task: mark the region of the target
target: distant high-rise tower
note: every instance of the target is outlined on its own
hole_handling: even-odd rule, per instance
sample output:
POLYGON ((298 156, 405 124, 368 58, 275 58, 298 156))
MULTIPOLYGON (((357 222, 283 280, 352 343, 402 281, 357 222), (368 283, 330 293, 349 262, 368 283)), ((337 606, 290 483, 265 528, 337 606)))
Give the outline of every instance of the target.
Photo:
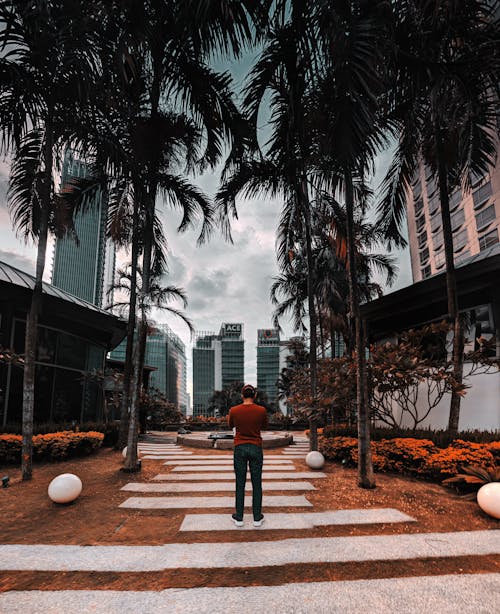
MULTIPOLYGON (((106 240, 107 203, 100 191, 83 210, 75 216, 74 226, 78 239, 78 243, 72 237, 57 238, 55 246, 52 276, 52 284, 57 287, 68 292, 77 297, 101 307, 105 306, 111 301, 106 292, 112 287, 115 264, 115 250, 112 242, 106 240)), ((65 155, 61 179, 61 186, 72 177, 84 177, 87 171, 84 163, 74 158, 73 154, 68 150, 65 155)))
POLYGON ((223 323, 218 334, 207 332, 199 332, 196 337, 196 341, 193 350, 193 415, 207 415, 209 402, 215 391, 229 387, 234 382, 244 382, 244 350, 243 327, 242 323, 223 323))
MULTIPOLYGON (((156 369, 150 374, 149 386, 158 389, 166 396, 168 400, 175 404, 182 413, 186 415, 188 408, 186 356, 184 343, 180 339, 166 324, 156 325, 153 333, 147 336, 145 355, 145 364, 156 369)), ((111 353, 111 358, 124 361, 126 352, 126 338, 111 353)))
POLYGON ((257 334, 257 387, 259 391, 266 394, 268 402, 277 409, 278 405, 278 389, 277 385, 280 373, 280 369, 281 365, 280 361, 281 351, 279 331, 276 329, 258 329, 257 334))
MULTIPOLYGON (((464 193, 459 189, 452 193, 450 199, 451 224, 453 233, 454 257, 456 265, 472 256, 484 253, 486 257, 488 248, 499 242, 500 222, 500 155, 495 166, 484 176, 471 178, 472 188, 470 192, 464 193)), ((445 270, 445 257, 439 193, 437 182, 430 171, 422 163, 417 169, 407 201, 409 240, 413 280, 415 282, 445 270)))

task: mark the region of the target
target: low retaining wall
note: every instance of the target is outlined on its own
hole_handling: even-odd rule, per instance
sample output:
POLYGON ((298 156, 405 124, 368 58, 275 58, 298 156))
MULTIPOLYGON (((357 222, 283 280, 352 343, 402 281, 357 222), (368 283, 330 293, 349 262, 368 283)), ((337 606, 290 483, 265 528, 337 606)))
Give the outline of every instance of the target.
MULTIPOLYGON (((178 435, 177 438, 177 444, 188 447, 201 448, 212 448, 222 450, 228 450, 234 447, 232 439, 208 439, 206 435, 202 436, 198 434, 178 435)), ((278 434, 274 435, 265 435, 263 438, 263 449, 269 449, 287 446, 293 443, 293 436, 288 434, 278 434)))

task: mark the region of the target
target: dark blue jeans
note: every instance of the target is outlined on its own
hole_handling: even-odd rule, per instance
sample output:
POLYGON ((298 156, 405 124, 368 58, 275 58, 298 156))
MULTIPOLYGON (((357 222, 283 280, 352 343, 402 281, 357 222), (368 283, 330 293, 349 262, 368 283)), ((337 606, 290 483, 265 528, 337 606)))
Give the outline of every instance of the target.
POLYGON ((254 520, 260 520, 262 513, 262 480, 263 452, 261 447, 253 444, 240 444, 235 447, 234 452, 234 468, 236 480, 236 515, 238 519, 243 519, 245 491, 247 468, 249 464, 252 484, 252 508, 254 520))

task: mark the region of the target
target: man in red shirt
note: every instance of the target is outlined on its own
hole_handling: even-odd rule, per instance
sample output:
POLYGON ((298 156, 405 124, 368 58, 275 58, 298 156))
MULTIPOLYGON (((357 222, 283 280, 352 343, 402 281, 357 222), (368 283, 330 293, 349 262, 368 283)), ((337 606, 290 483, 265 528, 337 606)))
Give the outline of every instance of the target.
POLYGON ((236 480, 236 512, 231 516, 237 526, 243 526, 244 505, 247 465, 249 465, 252 484, 252 507, 254 522, 254 526, 258 527, 262 525, 264 518, 262 514, 262 476, 263 456, 261 430, 267 428, 267 412, 265 408, 255 403, 256 390, 252 385, 246 384, 242 389, 242 397, 243 403, 231 408, 228 415, 228 427, 236 429, 234 440, 234 468, 236 480))

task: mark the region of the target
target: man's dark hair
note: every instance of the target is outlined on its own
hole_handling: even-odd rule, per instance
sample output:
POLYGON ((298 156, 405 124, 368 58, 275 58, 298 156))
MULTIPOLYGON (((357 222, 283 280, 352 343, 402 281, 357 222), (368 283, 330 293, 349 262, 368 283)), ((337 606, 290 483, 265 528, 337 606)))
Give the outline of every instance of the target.
POLYGON ((246 384, 248 385, 243 386, 241 393, 244 399, 245 398, 254 398, 256 395, 256 390, 252 385, 246 384))

